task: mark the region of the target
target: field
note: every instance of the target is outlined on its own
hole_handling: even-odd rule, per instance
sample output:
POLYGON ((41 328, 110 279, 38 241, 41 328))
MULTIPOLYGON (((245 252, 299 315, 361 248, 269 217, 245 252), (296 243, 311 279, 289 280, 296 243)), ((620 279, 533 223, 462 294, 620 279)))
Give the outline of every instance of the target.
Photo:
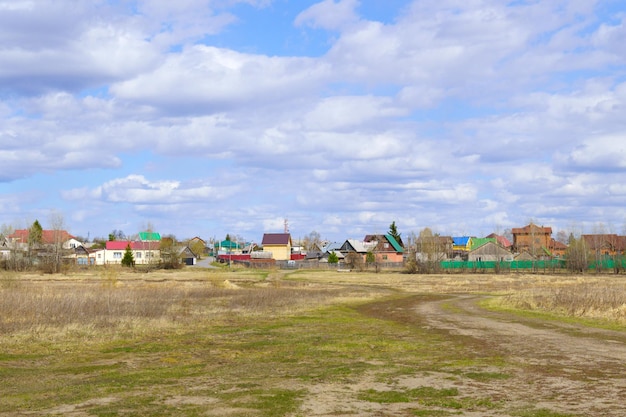
POLYGON ((399 273, 360 273, 325 271, 270 271, 190 269, 170 272, 134 273, 117 269, 101 269, 65 275, 37 275, 0 273, 0 416, 455 416, 515 416, 519 417, 626 416, 626 277, 611 275, 411 275, 399 273))

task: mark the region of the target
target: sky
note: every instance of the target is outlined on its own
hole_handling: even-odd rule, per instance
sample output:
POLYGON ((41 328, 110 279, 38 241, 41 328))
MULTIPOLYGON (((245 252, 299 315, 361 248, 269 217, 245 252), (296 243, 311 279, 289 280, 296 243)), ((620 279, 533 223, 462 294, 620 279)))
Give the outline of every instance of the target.
POLYGON ((254 242, 268 232, 283 232, 285 219, 295 239, 316 231, 322 238, 339 241, 387 231, 394 220, 403 237, 429 227, 435 234, 483 236, 533 222, 563 231, 626 233, 626 3, 622 0, 176 0, 0 0, 0 225, 25 229, 37 218, 45 229, 59 217, 70 234, 87 238, 105 237, 115 229, 130 235, 150 227, 164 235, 221 239, 228 233, 254 242))

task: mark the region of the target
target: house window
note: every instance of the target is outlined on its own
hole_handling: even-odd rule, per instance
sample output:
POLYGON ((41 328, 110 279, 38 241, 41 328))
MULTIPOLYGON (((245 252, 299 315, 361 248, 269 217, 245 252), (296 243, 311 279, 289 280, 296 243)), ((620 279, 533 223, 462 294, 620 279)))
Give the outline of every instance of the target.
POLYGON ((98 259, 101 259, 101 253, 98 253, 97 255, 98 259))
POLYGON ((116 259, 122 259, 122 252, 114 252, 113 254, 113 258, 116 259))
POLYGON ((389 259, 388 258, 388 255, 382 255, 382 259, 385 260, 389 259))
POLYGON ((142 253, 140 252, 136 252, 135 257, 137 259, 141 259, 142 257, 142 253))
POLYGON ((389 248, 389 243, 384 243, 384 248, 387 249, 389 248))

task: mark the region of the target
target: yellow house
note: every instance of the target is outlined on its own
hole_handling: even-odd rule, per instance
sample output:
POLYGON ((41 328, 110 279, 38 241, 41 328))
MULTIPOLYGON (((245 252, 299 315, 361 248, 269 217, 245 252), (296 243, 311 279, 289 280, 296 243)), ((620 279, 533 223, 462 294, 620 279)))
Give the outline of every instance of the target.
POLYGON ((291 251, 292 243, 290 233, 266 233, 263 237, 262 242, 263 252, 272 252, 272 258, 275 260, 291 260, 291 251))

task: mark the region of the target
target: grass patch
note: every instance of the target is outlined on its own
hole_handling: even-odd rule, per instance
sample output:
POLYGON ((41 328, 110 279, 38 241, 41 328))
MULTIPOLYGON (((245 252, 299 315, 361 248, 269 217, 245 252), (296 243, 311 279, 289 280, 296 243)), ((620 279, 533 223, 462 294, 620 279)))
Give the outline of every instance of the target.
POLYGON ((515 417, 580 417, 580 414, 563 413, 550 410, 542 408, 534 408, 532 409, 517 410, 512 412, 511 411, 511 415, 515 417))
POLYGON ((447 400, 451 397, 455 397, 459 394, 457 388, 440 389, 429 387, 422 387, 403 391, 396 391, 392 390, 386 391, 382 391, 371 389, 366 390, 359 393, 358 398, 366 401, 380 403, 404 403, 419 400, 435 401, 443 399, 447 400))

